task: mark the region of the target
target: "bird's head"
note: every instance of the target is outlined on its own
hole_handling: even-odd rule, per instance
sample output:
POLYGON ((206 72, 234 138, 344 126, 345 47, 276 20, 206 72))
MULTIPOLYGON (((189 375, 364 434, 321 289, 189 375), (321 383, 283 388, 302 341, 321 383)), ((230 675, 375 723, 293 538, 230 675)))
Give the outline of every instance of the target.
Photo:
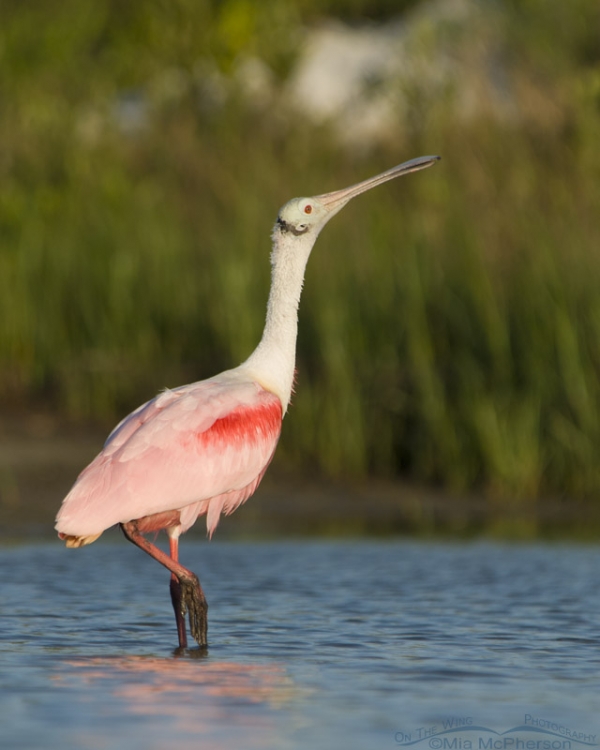
POLYGON ((326 205, 322 203, 319 197, 311 198, 294 198, 284 205, 280 210, 274 230, 284 235, 288 234, 297 237, 311 233, 320 231, 332 214, 327 209, 326 205))
POLYGON ((278 235, 289 238, 311 237, 313 242, 327 222, 354 197, 382 183, 395 178, 401 175, 420 170, 430 166, 439 160, 440 156, 425 156, 408 161, 374 177, 344 189, 310 198, 294 198, 281 208, 274 229, 274 238, 278 235))

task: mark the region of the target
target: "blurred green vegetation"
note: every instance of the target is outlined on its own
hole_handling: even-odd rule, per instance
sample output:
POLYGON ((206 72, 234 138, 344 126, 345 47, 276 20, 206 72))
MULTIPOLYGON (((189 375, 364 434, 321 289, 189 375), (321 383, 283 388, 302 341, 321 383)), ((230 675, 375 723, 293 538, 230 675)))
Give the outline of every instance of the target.
POLYGON ((280 466, 330 475, 404 476, 460 491, 485 490, 492 501, 510 496, 519 507, 547 495, 593 497, 600 489, 600 12, 597 0, 506 0, 503 16, 504 51, 522 114, 511 123, 484 118, 458 120, 439 106, 402 128, 394 145, 358 155, 339 148, 329 132, 273 109, 250 108, 236 95, 215 103, 197 93, 213 74, 228 75, 241 53, 259 55, 283 82, 298 52, 302 27, 330 14, 346 20, 382 19, 419 3, 366 0, 227 1, 177 0, 131 3, 109 0, 3 1, 0 17, 0 395, 4 404, 46 404, 70 420, 113 420, 163 388, 206 377, 245 359, 260 338, 269 283, 269 232, 279 206, 291 197, 342 187, 416 155, 439 152, 444 160, 433 169, 385 186, 357 200, 324 231, 311 258, 300 314, 298 386, 278 456, 280 466))

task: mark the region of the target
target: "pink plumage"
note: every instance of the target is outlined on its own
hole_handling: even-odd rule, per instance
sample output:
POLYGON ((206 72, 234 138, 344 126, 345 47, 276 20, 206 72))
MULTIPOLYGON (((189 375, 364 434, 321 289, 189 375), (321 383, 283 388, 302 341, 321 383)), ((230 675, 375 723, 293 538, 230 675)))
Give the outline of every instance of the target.
POLYGON ((80 475, 64 502, 57 517, 56 528, 63 537, 95 537, 111 526, 171 511, 179 511, 179 523, 166 525, 176 527, 179 533, 186 531, 200 515, 207 514, 207 531, 212 536, 222 512, 230 514, 253 493, 273 455, 281 431, 282 407, 279 398, 256 383, 221 377, 164 392, 134 412, 111 433, 101 453, 80 475))

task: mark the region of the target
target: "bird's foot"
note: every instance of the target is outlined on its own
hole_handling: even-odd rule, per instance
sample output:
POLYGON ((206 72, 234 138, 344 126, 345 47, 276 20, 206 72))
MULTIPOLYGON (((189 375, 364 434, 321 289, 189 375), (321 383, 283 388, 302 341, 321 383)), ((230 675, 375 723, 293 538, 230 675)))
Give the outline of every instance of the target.
POLYGON ((196 575, 192 573, 190 576, 183 576, 178 579, 179 589, 180 611, 183 619, 187 613, 189 618, 190 630, 192 636, 196 641, 200 647, 205 647, 208 643, 207 639, 208 621, 208 605, 198 579, 196 575))

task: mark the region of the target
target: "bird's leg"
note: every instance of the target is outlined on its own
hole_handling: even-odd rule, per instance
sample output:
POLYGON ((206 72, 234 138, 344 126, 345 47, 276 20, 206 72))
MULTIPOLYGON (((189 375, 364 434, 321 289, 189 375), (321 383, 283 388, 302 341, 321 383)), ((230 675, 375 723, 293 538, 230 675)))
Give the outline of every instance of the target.
POLYGON ((125 536, 133 543, 160 563, 171 572, 171 595, 176 617, 180 647, 186 647, 185 624, 184 619, 186 612, 189 617, 191 634, 200 646, 207 646, 207 619, 208 605, 197 576, 191 571, 180 564, 177 559, 173 559, 146 539, 139 530, 135 521, 120 524, 125 536))
MULTIPOLYGON (((172 571, 170 582, 170 593, 176 621, 179 643, 179 648, 187 648, 187 638, 185 621, 186 607, 182 599, 181 585, 176 575, 172 571)), ((178 537, 169 537, 170 551, 170 556, 173 561, 178 563, 178 537)))

